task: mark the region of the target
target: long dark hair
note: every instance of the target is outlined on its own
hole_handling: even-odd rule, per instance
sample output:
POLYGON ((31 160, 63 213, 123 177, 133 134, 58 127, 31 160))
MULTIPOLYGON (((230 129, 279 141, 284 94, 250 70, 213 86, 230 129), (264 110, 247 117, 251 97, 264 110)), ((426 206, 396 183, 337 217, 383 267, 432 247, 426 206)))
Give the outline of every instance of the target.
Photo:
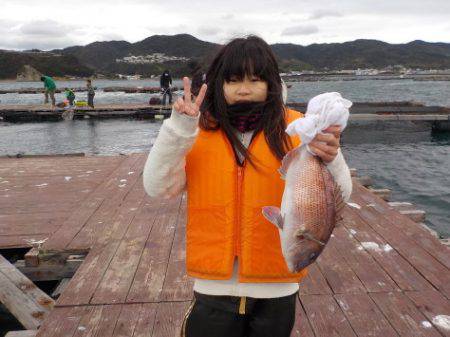
POLYGON ((254 159, 246 148, 237 137, 227 115, 227 105, 223 90, 223 84, 234 76, 242 80, 246 76, 257 76, 268 83, 268 93, 264 108, 263 115, 254 133, 253 138, 258 132, 263 131, 266 140, 273 154, 280 160, 292 146, 289 138, 286 134, 285 110, 282 98, 282 85, 277 62, 269 45, 261 38, 252 35, 242 38, 234 39, 220 49, 210 65, 206 74, 207 92, 201 108, 200 127, 205 130, 216 130, 220 128, 225 132, 233 147, 254 165, 254 159))

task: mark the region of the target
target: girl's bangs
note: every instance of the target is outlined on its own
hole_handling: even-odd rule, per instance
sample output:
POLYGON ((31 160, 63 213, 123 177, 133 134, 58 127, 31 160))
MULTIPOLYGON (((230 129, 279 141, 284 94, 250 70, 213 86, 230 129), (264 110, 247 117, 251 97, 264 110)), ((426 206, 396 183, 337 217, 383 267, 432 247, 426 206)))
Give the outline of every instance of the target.
POLYGON ((268 71, 268 64, 269 62, 267 53, 260 49, 252 46, 240 45, 235 45, 227 50, 223 58, 223 63, 222 67, 223 73, 223 78, 228 82, 232 77, 236 77, 241 80, 247 75, 248 77, 257 76, 263 80, 268 81, 269 77, 268 71))

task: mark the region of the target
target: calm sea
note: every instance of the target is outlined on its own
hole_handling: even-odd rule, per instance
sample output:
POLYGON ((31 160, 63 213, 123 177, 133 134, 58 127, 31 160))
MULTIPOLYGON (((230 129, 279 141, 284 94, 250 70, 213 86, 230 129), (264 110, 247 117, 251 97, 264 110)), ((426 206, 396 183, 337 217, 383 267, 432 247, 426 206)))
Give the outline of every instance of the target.
MULTIPOLYGON (((427 224, 445 237, 450 237, 450 182, 448 171, 450 164, 450 133, 432 134, 430 128, 422 125, 412 124, 407 127, 393 123, 372 123, 360 125, 351 124, 343 135, 343 150, 350 167, 356 167, 361 175, 368 175, 372 177, 376 186, 391 189, 393 193, 392 199, 396 201, 410 201, 427 212, 427 224)), ((158 133, 161 122, 122 119, 120 120, 81 120, 61 122, 21 123, 13 124, 0 122, 0 155, 23 153, 30 154, 52 154, 76 152, 84 152, 88 154, 105 155, 148 151, 158 133)), ((305 101, 317 94, 327 91, 337 91, 353 101, 416 101, 431 105, 450 106, 450 82, 417 82, 406 80, 395 81, 358 81, 294 83, 289 90, 289 101, 305 101)), ((122 103, 147 102, 150 95, 144 94, 102 93, 101 88, 108 86, 158 86, 157 80, 145 81, 97 81, 93 84, 99 88, 95 97, 97 103, 122 103)), ((0 104, 40 104, 44 95, 29 95, 8 94, 0 96, 0 104)), ((0 89, 26 87, 42 87, 41 83, 0 82, 0 89)), ((80 87, 84 85, 84 81, 74 82, 57 82, 58 86, 80 87)), ((86 93, 78 93, 78 98, 85 99, 86 93)), ((63 96, 57 95, 57 100, 61 100, 63 96)), ((177 80, 175 85, 182 84, 177 80)))

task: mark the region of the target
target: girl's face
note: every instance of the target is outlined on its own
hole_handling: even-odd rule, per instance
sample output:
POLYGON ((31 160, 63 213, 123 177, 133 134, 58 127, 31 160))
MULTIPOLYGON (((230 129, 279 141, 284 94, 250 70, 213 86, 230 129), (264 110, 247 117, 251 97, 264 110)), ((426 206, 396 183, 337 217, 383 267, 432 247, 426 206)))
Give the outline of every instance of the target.
POLYGON ((236 76, 232 76, 228 82, 226 80, 223 84, 223 88, 225 99, 227 104, 230 105, 243 102, 264 102, 267 98, 268 85, 267 82, 254 75, 252 76, 245 75, 245 77, 241 79, 236 76))

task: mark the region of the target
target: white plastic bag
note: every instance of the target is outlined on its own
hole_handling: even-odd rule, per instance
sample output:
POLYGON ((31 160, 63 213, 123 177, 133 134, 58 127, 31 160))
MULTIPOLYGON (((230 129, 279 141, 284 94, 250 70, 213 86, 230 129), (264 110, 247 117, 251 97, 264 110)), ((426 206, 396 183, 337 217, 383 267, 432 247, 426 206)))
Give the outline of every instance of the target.
POLYGON ((308 102, 307 109, 304 118, 299 118, 288 125, 286 131, 290 136, 299 135, 303 145, 308 145, 314 137, 325 129, 332 125, 337 125, 341 126, 341 132, 346 127, 349 116, 349 109, 352 105, 352 102, 342 97, 340 93, 336 92, 328 92, 315 96, 308 102))

